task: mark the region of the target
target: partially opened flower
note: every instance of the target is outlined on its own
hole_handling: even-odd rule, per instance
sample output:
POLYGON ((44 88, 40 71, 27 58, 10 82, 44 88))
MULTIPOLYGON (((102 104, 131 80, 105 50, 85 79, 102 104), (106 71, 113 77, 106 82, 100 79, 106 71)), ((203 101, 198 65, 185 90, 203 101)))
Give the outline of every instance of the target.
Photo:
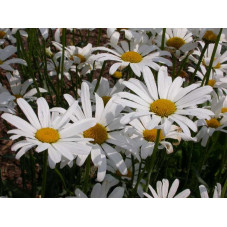
POLYGON ((22 64, 26 66, 27 66, 27 64, 25 60, 18 58, 13 58, 9 60, 6 60, 14 54, 16 53, 17 49, 17 48, 11 45, 8 45, 10 46, 6 46, 4 49, 0 49, 0 68, 1 68, 8 71, 12 71, 14 70, 11 66, 10 64, 22 64))
MULTIPOLYGON (((32 90, 26 91, 33 82, 33 80, 31 79, 26 80, 25 82, 21 84, 21 78, 18 71, 16 70, 14 71, 13 72, 13 76, 11 73, 7 73, 6 75, 9 82, 10 86, 13 96, 15 96, 16 100, 18 98, 23 98, 29 101, 38 99, 34 96, 37 94, 37 89, 35 88, 30 89, 32 90)), ((45 89, 41 88, 39 88, 39 91, 40 93, 47 92, 45 89)))
MULTIPOLYGON (((117 180, 113 177, 111 175, 107 175, 105 179, 102 183, 103 184, 97 183, 93 186, 93 188, 89 197, 92 198, 122 198, 124 195, 124 188, 122 187, 116 187, 109 193, 112 187, 118 183, 118 180, 117 180)), ((88 198, 88 196, 83 193, 80 189, 76 189, 75 192, 76 197, 79 198, 88 198)))
POLYGON ((109 72, 112 76, 119 68, 124 68, 129 65, 132 70, 136 76, 140 77, 141 73, 145 66, 149 66, 155 70, 157 70, 161 67, 156 63, 161 63, 169 66, 173 65, 168 59, 162 57, 164 56, 170 56, 170 53, 166 51, 160 51, 158 47, 135 43, 136 42, 130 42, 130 46, 127 41, 120 41, 121 46, 110 44, 114 49, 114 50, 105 47, 101 47, 93 48, 93 51, 98 51, 96 50, 105 51, 108 53, 100 53, 94 56, 94 59, 101 62, 106 61, 117 61, 110 68, 109 72))
POLYGON ((196 116, 197 118, 210 119, 210 115, 214 115, 212 111, 206 109, 198 108, 197 105, 205 102, 210 99, 209 93, 211 93, 213 89, 209 86, 199 87, 199 84, 192 84, 184 88, 182 86, 184 79, 180 77, 178 77, 172 81, 172 78, 168 74, 166 67, 162 66, 158 73, 157 86, 151 70, 147 67, 143 70, 143 75, 145 84, 136 79, 132 78, 128 81, 123 82, 123 84, 136 94, 134 94, 127 92, 119 92, 118 96, 122 98, 116 101, 126 106, 137 109, 137 112, 127 114, 123 117, 121 122, 126 124, 141 113, 145 112, 152 115, 152 119, 147 127, 151 129, 160 123, 163 125, 164 132, 167 132, 173 122, 177 123, 186 135, 190 136, 191 134, 189 128, 195 132, 197 131, 197 126, 190 118, 190 116, 196 116))
MULTIPOLYGON (((102 98, 95 94, 96 101, 94 118, 96 122, 95 126, 83 131, 80 135, 83 138, 91 138, 95 140, 88 144, 91 148, 91 157, 92 161, 97 168, 98 166, 97 180, 102 182, 105 177, 106 173, 106 157, 107 157, 116 164, 117 167, 122 174, 127 174, 127 169, 125 164, 120 153, 110 145, 116 145, 130 150, 132 148, 126 141, 123 134, 119 130, 123 128, 123 124, 120 124, 120 118, 123 116, 119 113, 123 110, 124 106, 115 103, 116 97, 111 98, 105 107, 102 98)), ((89 89, 88 84, 83 81, 81 91, 81 97, 82 109, 78 106, 76 110, 73 113, 76 118, 75 121, 80 120, 78 121, 88 118, 92 118, 93 115, 89 89)), ((82 155, 77 157, 77 164, 81 166, 85 161, 89 155, 82 155)), ((73 97, 69 95, 64 95, 67 101, 70 105, 75 101, 73 97)))
MULTIPOLYGON (((218 182, 214 189, 213 198, 221 198, 222 189, 221 188, 221 184, 219 183, 218 182)), ((207 189, 204 185, 200 185, 199 187, 201 198, 209 198, 209 197, 207 189)))
POLYGON ((83 144, 83 138, 79 138, 77 135, 87 129, 95 125, 94 119, 87 119, 76 122, 76 123, 67 125, 70 119, 71 114, 75 109, 78 104, 77 102, 74 102, 70 108, 61 116, 55 113, 51 114, 47 103, 45 99, 41 97, 37 99, 38 111, 38 118, 32 108, 24 99, 20 98, 17 101, 17 103, 21 109, 28 120, 28 122, 17 116, 11 114, 5 113, 0 117, 7 121, 11 124, 17 128, 8 131, 9 134, 13 134, 9 139, 15 140, 23 137, 24 139, 14 144, 11 149, 14 151, 18 151, 15 158, 19 159, 23 155, 30 150, 35 147, 35 151, 39 153, 48 150, 48 159, 50 168, 55 168, 56 163, 59 163, 63 157, 69 160, 73 160, 77 155, 88 155, 90 152, 90 147, 83 144))
POLYGON ((169 183, 168 179, 163 179, 161 183, 161 181, 157 181, 156 188, 156 192, 150 184, 149 187, 149 188, 152 195, 150 195, 146 193, 144 193, 145 196, 149 198, 187 198, 190 194, 191 193, 189 189, 185 189, 185 190, 176 195, 177 190, 179 186, 179 180, 177 179, 173 182, 169 190, 169 183))

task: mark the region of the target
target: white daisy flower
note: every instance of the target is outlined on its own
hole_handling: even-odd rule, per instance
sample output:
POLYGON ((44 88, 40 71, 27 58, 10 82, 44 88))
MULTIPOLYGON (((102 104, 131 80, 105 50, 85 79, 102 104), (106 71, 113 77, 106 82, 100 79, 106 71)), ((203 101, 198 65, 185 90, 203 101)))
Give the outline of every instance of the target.
POLYGON ((202 140, 201 145, 205 147, 208 141, 209 137, 211 137, 215 131, 221 131, 227 133, 227 130, 223 129, 226 127, 227 127, 227 117, 223 117, 223 115, 227 115, 224 113, 227 113, 227 108, 223 105, 225 100, 226 100, 226 96, 222 95, 219 98, 215 92, 213 92, 212 95, 211 106, 207 107, 214 113, 211 117, 211 119, 207 120, 202 119, 198 120, 197 125, 199 126, 197 127, 202 126, 197 135, 196 136, 198 141, 202 140))
POLYGON ((127 114, 122 118, 122 123, 126 124, 141 114, 141 115, 151 114, 152 116, 148 129, 152 129, 161 122, 163 125, 164 135, 168 130, 174 121, 181 127, 181 128, 186 135, 190 136, 191 134, 189 128, 195 132, 197 131, 197 126, 188 116, 196 116, 197 118, 210 119, 210 115, 214 115, 212 111, 206 109, 198 108, 197 105, 205 102, 210 99, 210 94, 213 89, 209 86, 199 87, 199 84, 191 84, 190 86, 183 88, 182 85, 185 79, 178 77, 172 81, 172 79, 168 74, 166 67, 162 66, 158 73, 158 88, 153 75, 150 69, 147 66, 143 71, 143 75, 145 84, 136 79, 132 78, 128 81, 122 83, 136 94, 135 95, 128 92, 121 92, 117 95, 122 98, 116 101, 117 102, 129 107, 137 109, 138 112, 135 112, 127 114))
MULTIPOLYGON (((216 51, 214 60, 212 66, 213 71, 217 74, 218 74, 222 75, 227 73, 227 66, 226 61, 227 63, 227 51, 226 51, 222 54, 221 55, 222 49, 222 45, 219 44, 216 51)), ((208 48, 205 53, 204 56, 204 57, 200 66, 201 70, 205 71, 207 66, 208 67, 210 63, 210 62, 214 47, 215 44, 209 44, 208 48)), ((198 58, 201 54, 201 51, 198 47, 197 51, 194 51, 193 55, 197 56, 198 58)), ((190 57, 196 64, 198 61, 198 59, 192 56, 190 57)), ((202 47, 205 45, 205 44, 201 42, 200 43, 202 47)))
MULTIPOLYGON (((102 183, 103 184, 97 183, 94 185, 90 195, 90 198, 122 198, 124 195, 124 188, 122 187, 118 187, 114 188, 111 193, 109 193, 110 189, 118 183, 118 180, 117 180, 113 177, 111 175, 107 175, 105 179, 102 183)), ((76 197, 79 198, 88 198, 80 189, 76 189, 75 192, 76 197)))
POLYGON ((77 134, 82 132, 87 129, 95 125, 94 119, 86 119, 82 120, 70 125, 65 125, 67 124, 72 113, 75 109, 78 104, 77 102, 74 102, 70 108, 66 111, 64 115, 60 116, 55 113, 51 114, 49 108, 47 101, 42 97, 37 99, 38 111, 38 118, 32 108, 24 99, 20 98, 17 101, 17 103, 27 118, 28 122, 17 116, 8 113, 4 113, 1 117, 17 128, 12 130, 8 131, 9 134, 13 134, 9 139, 15 140, 21 137, 25 137, 25 139, 20 141, 16 143, 11 147, 12 151, 16 151, 19 149, 18 153, 16 155, 16 159, 18 159, 28 151, 36 146, 35 151, 39 153, 48 150, 48 159, 50 168, 55 168, 56 163, 59 163, 63 157, 69 160, 73 160, 77 155, 88 155, 90 152, 90 147, 83 144, 83 138, 78 138, 77 134))
MULTIPOLYGON (((198 45, 195 43, 191 43, 193 42, 192 33, 186 28, 167 28, 165 34, 165 41, 164 39, 165 46, 169 48, 174 50, 179 51, 179 50, 185 52, 189 51, 195 48, 198 45)), ((162 37, 163 31, 162 29, 158 36, 156 41, 158 46, 160 47, 162 42, 162 37)))
POLYGON ((114 50, 106 48, 107 47, 101 47, 93 48, 93 51, 97 51, 97 50, 109 52, 110 53, 101 53, 94 56, 94 59, 102 62, 105 61, 117 61, 117 63, 114 63, 110 68, 109 72, 112 76, 118 68, 124 68, 129 65, 132 70, 135 74, 136 76, 140 77, 141 73, 145 66, 148 66, 154 69, 154 70, 158 70, 160 67, 157 63, 167 64, 165 65, 171 66, 172 64, 169 60, 162 57, 163 56, 171 56, 169 52, 165 51, 160 51, 158 47, 154 46, 150 46, 143 44, 138 44, 134 42, 130 42, 130 46, 127 41, 120 41, 121 47, 117 45, 111 44, 110 44, 114 49, 114 50))
POLYGON ((175 195, 179 186, 179 181, 177 178, 173 183, 169 190, 169 183, 168 179, 163 179, 161 183, 161 181, 158 181, 156 185, 157 191, 155 191, 151 185, 149 185, 149 189, 150 189, 152 195, 150 195, 146 193, 144 193, 145 196, 149 198, 187 198, 190 194, 191 193, 189 189, 187 189, 176 195, 175 195))
MULTIPOLYGON (((61 70, 61 68, 62 61, 60 61, 60 67, 59 65, 59 61, 57 60, 58 56, 57 56, 58 54, 59 53, 55 54, 53 58, 50 60, 49 58, 47 61, 47 69, 49 76, 56 76, 57 74, 58 68, 59 66, 61 70)), ((71 74, 70 76, 69 70, 71 69, 73 62, 69 60, 64 60, 64 65, 63 74, 69 81, 71 78, 71 74)), ((58 77, 61 78, 61 72, 59 72, 58 77)))
MULTIPOLYGON (((81 70, 82 75, 84 75, 90 71, 91 67, 93 67, 91 59, 92 48, 92 44, 88 43, 85 47, 81 48, 76 46, 71 46, 65 47, 65 57, 69 60, 78 65, 78 69, 81 70)), ((60 51, 57 56, 60 57, 62 56, 62 44, 55 42, 53 42, 53 45, 60 51)))
POLYGON ((10 40, 11 43, 15 43, 16 41, 15 37, 12 35, 12 33, 11 29, 7 28, 0 28, 0 45, 4 44, 6 40, 6 39, 10 40))
POLYGON ((16 105, 14 101, 15 99, 15 97, 10 94, 8 90, 5 87, 4 88, 0 82, 0 111, 8 113, 15 113, 15 110, 14 109, 16 105))
POLYGON ((9 60, 6 60, 10 57, 17 52, 17 48, 11 45, 8 46, 7 45, 4 49, 0 49, 0 68, 4 69, 5 70, 11 71, 15 70, 9 65, 12 64, 22 64, 26 66, 27 66, 27 64, 25 60, 18 58, 13 58, 9 60))
MULTIPOLYGON (((112 97, 106 105, 105 108, 102 98, 95 94, 96 101, 95 112, 95 117, 96 125, 86 130, 81 133, 81 137, 86 138, 93 138, 94 140, 90 145, 92 149, 91 152, 91 159, 95 166, 98 167, 97 180, 102 182, 105 177, 106 173, 106 156, 112 161, 114 162, 119 170, 123 175, 127 174, 127 169, 125 164, 120 153, 118 152, 111 146, 108 144, 116 145, 122 147, 126 149, 132 149, 126 141, 123 134, 116 130, 122 129, 123 125, 120 122, 120 118, 123 116, 119 113, 123 110, 124 106, 115 103, 116 97, 112 97)), ((89 118, 93 116, 92 112, 92 108, 89 89, 88 84, 83 81, 81 91, 81 97, 82 109, 78 106, 76 111, 74 111, 74 114, 78 120, 89 118)), ((80 167, 84 163, 88 156, 89 155, 82 155, 77 157, 77 163, 80 167)), ((68 94, 63 97, 65 97, 70 106, 73 101, 74 103, 74 98, 68 94)))
MULTIPOLYGON (((138 148, 141 153, 141 157, 142 159, 146 159, 147 157, 152 155, 156 140, 158 128, 158 125, 155 125, 154 128, 149 128, 150 124, 151 120, 152 122, 151 116, 144 116, 137 119, 135 119, 128 123, 132 126, 130 126, 131 130, 131 138, 134 142, 136 139, 139 148, 138 148)), ((171 143, 166 140, 167 139, 172 139, 177 140, 177 144, 179 144, 181 140, 182 139, 188 141, 194 141, 196 140, 192 138, 181 132, 180 128, 178 126, 172 125, 171 126, 168 132, 166 132, 165 136, 161 128, 158 150, 159 149, 163 149, 163 147, 166 151, 168 155, 169 154, 173 152, 173 147, 171 143)))
MULTIPOLYGON (((18 71, 16 69, 14 72, 13 70, 13 75, 10 73, 6 73, 6 76, 9 82, 10 86, 13 96, 15 96, 16 100, 18 98, 23 98, 29 101, 38 99, 34 95, 38 94, 37 93, 37 89, 35 88, 32 89, 27 92, 28 87, 33 83, 33 80, 31 79, 26 80, 22 85, 21 82, 21 78, 18 71)), ((41 93, 46 92, 48 91, 42 88, 38 88, 41 93)))
MULTIPOLYGON (((103 77, 102 76, 97 90, 96 92, 103 100, 105 106, 109 100, 115 95, 119 92, 123 91, 124 87, 125 87, 123 84, 123 80, 121 79, 119 79, 115 85, 111 88, 110 87, 109 80, 103 77)), ((91 83, 87 81, 83 81, 86 82, 88 85, 90 90, 91 98, 94 102, 95 100, 95 96, 91 94, 94 94, 94 91, 97 84, 97 79, 94 79, 91 83)))
MULTIPOLYGON (((215 187, 213 195, 213 198, 221 198, 222 188, 220 183, 217 183, 217 185, 215 187)), ((208 192, 207 188, 203 185, 201 185, 199 186, 200 194, 201 198, 209 198, 208 192)))
MULTIPOLYGON (((189 28, 189 29, 192 33, 195 38, 196 36, 198 40, 210 43, 215 43, 215 42, 220 31, 220 28, 189 28)), ((221 35, 220 40, 222 42, 226 42, 226 36, 223 28, 223 31, 221 35)))
MULTIPOLYGON (((227 77, 223 76, 223 74, 217 74, 216 72, 212 71, 211 72, 209 78, 208 85, 214 88, 214 89, 217 88, 217 89, 225 92, 226 94, 227 92, 227 77)), ((207 71, 205 67, 201 67, 201 71, 198 70, 195 76, 199 78, 202 81, 199 81, 200 85, 204 78, 204 75, 205 77, 207 71)), ((189 67, 188 70, 189 72, 194 73, 195 69, 191 67, 189 67)))

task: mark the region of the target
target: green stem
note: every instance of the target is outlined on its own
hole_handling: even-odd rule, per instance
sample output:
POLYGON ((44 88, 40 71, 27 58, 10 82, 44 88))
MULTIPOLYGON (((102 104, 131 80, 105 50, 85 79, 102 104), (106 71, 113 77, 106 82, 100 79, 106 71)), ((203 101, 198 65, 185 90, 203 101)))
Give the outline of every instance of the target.
POLYGON ((132 173, 131 182, 131 186, 133 187, 134 176, 135 172, 134 157, 133 154, 132 156, 131 154, 132 169, 132 173))
POLYGON ((63 44, 62 48, 62 52, 61 63, 61 95, 63 95, 63 90, 64 74, 64 56, 65 52, 66 40, 66 28, 63 28, 62 35, 62 46, 63 44))
POLYGON ((33 153, 33 151, 30 151, 29 155, 30 155, 31 166, 32 180, 32 197, 35 198, 36 198, 36 176, 35 167, 35 163, 33 153))
POLYGON ((225 196, 227 189, 227 178, 224 185, 224 186, 222 190, 222 192, 221 197, 224 198, 225 198, 225 196))
POLYGON ((220 29, 216 42, 215 43, 215 44, 212 54, 209 66, 207 71, 203 79, 201 86, 205 85, 204 84, 204 81, 207 86, 208 83, 211 71, 213 66, 213 62, 215 58, 215 56, 219 42, 223 28, 220 29))
POLYGON ((191 77, 191 84, 194 80, 194 78, 198 70, 203 59, 205 53, 208 47, 209 43, 207 42, 206 42, 202 50, 201 54, 199 58, 199 60, 195 68, 195 71, 193 73, 191 77))
POLYGON ((41 198, 44 198, 45 196, 46 185, 47 171, 47 167, 48 161, 47 163, 48 159, 48 151, 44 151, 43 156, 43 166, 42 181, 42 187, 41 194, 41 198))
POLYGON ((64 187, 68 194, 73 195, 67 188, 65 181, 60 171, 56 168, 54 169, 56 173, 59 177, 61 180, 64 187))
POLYGON ((106 61, 104 61, 101 69, 100 74, 97 81, 94 91, 94 94, 96 92, 99 86, 101 79, 102 75, 103 75, 106 63, 106 61))
POLYGON ((98 35, 97 46, 101 45, 100 44, 101 36, 102 32, 102 28, 99 28, 98 35))
POLYGON ((172 73, 172 77, 174 80, 175 76, 176 64, 176 58, 174 54, 171 56, 173 56, 173 60, 172 73))
POLYGON ((162 36, 161 49, 162 50, 164 50, 165 40, 165 38, 166 28, 163 28, 162 36))
POLYGON ((146 182, 145 192, 147 192, 149 183, 150 181, 151 174, 153 170, 154 164, 156 159, 158 148, 160 138, 161 130, 162 129, 158 129, 157 132, 155 144, 152 156, 151 155, 151 160, 149 164, 149 169, 150 167, 148 174, 146 182))
POLYGON ((87 193, 88 189, 88 184, 90 173, 90 166, 91 158, 91 154, 89 154, 89 155, 86 162, 85 178, 84 186, 84 190, 83 190, 85 194, 87 193))
POLYGON ((184 67, 187 61, 190 54, 187 54, 186 56, 182 61, 179 69, 176 75, 177 78, 184 67))

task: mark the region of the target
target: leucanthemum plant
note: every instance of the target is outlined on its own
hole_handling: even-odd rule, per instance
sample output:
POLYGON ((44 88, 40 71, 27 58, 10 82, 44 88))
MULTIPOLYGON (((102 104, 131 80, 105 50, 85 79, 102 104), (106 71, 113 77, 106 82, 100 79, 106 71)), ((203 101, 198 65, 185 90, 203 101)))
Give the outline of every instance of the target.
MULTIPOLYGON (((127 169, 125 164, 120 153, 118 152, 111 146, 109 144, 120 146, 127 149, 134 149, 128 144, 127 144, 123 134, 118 130, 123 127, 120 123, 120 112, 123 110, 124 106, 114 103, 114 101, 117 97, 110 99, 104 107, 104 102, 102 98, 95 94, 96 101, 95 114, 94 116, 93 114, 88 84, 83 81, 81 91, 81 99, 82 109, 79 107, 75 110, 73 114, 76 118, 76 121, 93 117, 96 122, 96 125, 88 129, 83 131, 80 136, 83 138, 92 138, 93 140, 89 145, 91 148, 91 159, 95 166, 98 167, 97 180, 102 182, 106 174, 106 157, 107 157, 116 164, 117 167, 122 174, 127 174, 127 169)), ((88 157, 88 155, 80 155, 77 159, 77 163, 80 167, 82 165, 88 157)), ((65 95, 65 97, 70 106, 73 102, 73 97, 69 95, 65 95)))
POLYGON ((110 44, 115 50, 104 47, 93 48, 93 52, 96 51, 106 51, 106 53, 100 53, 94 56, 94 60, 101 61, 101 62, 108 61, 117 61, 110 68, 109 72, 112 76, 119 68, 124 68, 128 66, 132 69, 136 76, 140 77, 143 69, 147 66, 151 67, 157 71, 161 67, 156 63, 161 63, 170 66, 173 64, 168 60, 162 56, 170 56, 170 53, 166 51, 160 51, 157 46, 149 46, 145 44, 140 44, 133 42, 129 44, 125 41, 121 41, 120 46, 110 43, 110 44))
POLYGON ((226 63, 227 29, 219 28, 96 28, 0 28, 0 140, 2 145, 0 151, 0 198, 4 197, 99 198, 206 198, 210 196, 217 198, 227 197, 227 86, 226 63))
MULTIPOLYGON (((147 66, 143 71, 143 75, 145 84, 134 78, 124 82, 124 85, 135 93, 135 95, 128 92, 122 92, 117 94, 122 98, 117 101, 126 106, 137 109, 138 111, 135 115, 141 111, 147 111, 148 114, 152 115, 152 118, 147 127, 150 129, 160 123, 163 125, 164 132, 168 132, 167 131, 175 121, 181 128, 186 135, 191 136, 190 129, 196 132, 197 130, 196 124, 187 116, 194 116, 205 119, 209 119, 213 112, 206 109, 198 108, 197 105, 205 102, 210 99, 210 94, 213 89, 209 86, 200 87, 197 83, 184 88, 182 86, 184 79, 178 76, 173 82, 171 77, 168 74, 166 67, 162 66, 159 71, 157 84, 151 71, 147 66)), ((129 113, 124 116, 123 123, 128 123, 133 119, 133 115, 129 113)))
POLYGON ((67 125, 70 116, 78 104, 77 102, 74 102, 70 108, 66 111, 64 115, 60 116, 57 114, 51 114, 48 104, 44 98, 40 98, 37 100, 38 110, 38 118, 30 105, 23 99, 19 98, 17 102, 19 106, 28 120, 28 122, 17 116, 11 114, 5 113, 1 117, 16 127, 16 129, 9 130, 7 134, 13 134, 10 139, 14 140, 18 139, 22 137, 25 139, 18 142, 13 145, 12 150, 14 151, 18 151, 16 158, 19 159, 28 151, 34 147, 36 147, 34 151, 39 153, 48 150, 48 160, 50 168, 55 168, 55 165, 61 161, 62 157, 72 160, 78 155, 86 155, 90 153, 90 148, 82 144, 83 140, 82 138, 78 138, 78 134, 82 131, 87 129, 95 124, 94 120, 89 119, 69 125, 67 125))

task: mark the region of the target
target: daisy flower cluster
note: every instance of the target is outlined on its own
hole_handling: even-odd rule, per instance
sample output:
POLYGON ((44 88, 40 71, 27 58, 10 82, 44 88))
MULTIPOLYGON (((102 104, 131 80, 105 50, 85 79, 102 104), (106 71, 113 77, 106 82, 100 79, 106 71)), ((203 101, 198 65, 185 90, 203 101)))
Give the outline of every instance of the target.
MULTIPOLYGON (((8 149, 8 155, 21 169, 22 187, 5 179, 0 196, 17 197, 136 198, 179 198, 212 197, 219 198, 227 196, 227 69, 226 33, 224 29, 203 28, 199 29, 177 28, 115 28, 99 29, 63 28, 51 29, 45 28, 35 29, 19 28, 15 29, 5 28, 0 30, 0 108, 2 128, 1 133, 1 140, 11 141, 11 145, 8 149)), ((4 154, 0 157, 6 161, 10 158, 4 154)))

